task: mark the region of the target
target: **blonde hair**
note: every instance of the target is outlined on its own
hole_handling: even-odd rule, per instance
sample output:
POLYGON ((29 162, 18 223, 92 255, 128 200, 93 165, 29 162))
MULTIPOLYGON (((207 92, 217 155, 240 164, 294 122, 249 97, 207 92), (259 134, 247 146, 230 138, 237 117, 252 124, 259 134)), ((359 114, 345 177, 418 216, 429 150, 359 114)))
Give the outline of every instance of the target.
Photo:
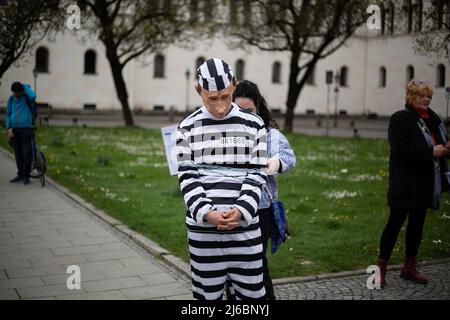
POLYGON ((423 96, 429 96, 431 100, 433 93, 433 89, 432 87, 429 83, 422 81, 412 79, 407 85, 406 88, 406 95, 405 100, 406 104, 411 105, 419 98, 423 96))

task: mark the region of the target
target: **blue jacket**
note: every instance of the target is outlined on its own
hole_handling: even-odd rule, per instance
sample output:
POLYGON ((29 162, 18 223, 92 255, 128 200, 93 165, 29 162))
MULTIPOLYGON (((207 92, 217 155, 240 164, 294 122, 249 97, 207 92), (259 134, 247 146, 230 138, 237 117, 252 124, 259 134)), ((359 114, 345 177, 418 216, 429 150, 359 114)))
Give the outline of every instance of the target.
MULTIPOLYGON (((32 117, 32 113, 31 113, 27 103, 26 98, 22 95, 18 97, 11 95, 8 99, 7 103, 6 116, 6 124, 7 128, 33 128, 32 117)), ((31 105, 32 109, 34 113, 36 107, 35 104, 36 95, 35 93, 28 84, 23 84, 25 92, 24 94, 28 95, 31 105)))
MULTIPOLYGON (((273 128, 269 128, 267 135, 267 146, 269 159, 270 158, 276 155, 278 155, 281 164, 279 173, 283 173, 288 171, 295 167, 296 163, 296 158, 294 152, 289 143, 286 137, 277 129, 273 128)), ((266 185, 263 189, 259 205, 259 209, 269 208, 272 202, 277 199, 278 189, 277 181, 276 180, 276 176, 271 175, 267 177, 268 181, 266 185)))

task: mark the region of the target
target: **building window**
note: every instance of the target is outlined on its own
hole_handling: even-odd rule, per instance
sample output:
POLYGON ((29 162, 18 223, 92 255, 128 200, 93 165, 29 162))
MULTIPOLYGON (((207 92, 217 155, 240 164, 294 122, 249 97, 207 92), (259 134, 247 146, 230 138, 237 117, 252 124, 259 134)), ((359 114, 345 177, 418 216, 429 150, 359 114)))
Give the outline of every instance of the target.
POLYGON ((170 13, 168 14, 172 13, 173 9, 173 4, 171 0, 164 0, 163 3, 163 12, 166 13, 170 13))
POLYGON ((340 86, 343 87, 348 87, 348 68, 345 66, 343 66, 340 71, 340 86))
POLYGON ((272 83, 276 83, 277 84, 281 83, 281 63, 277 61, 278 62, 273 63, 272 68, 272 83))
POLYGON ((203 5, 202 11, 203 11, 203 21, 209 23, 213 21, 213 17, 215 17, 215 13, 216 13, 215 9, 217 8, 216 0, 211 0, 207 1, 202 1, 203 5))
POLYGON ((391 35, 394 34, 395 24, 395 7, 392 1, 391 0, 388 4, 387 9, 388 10, 386 14, 387 28, 389 32, 391 35))
POLYGON ((414 67, 410 65, 407 68, 407 82, 411 81, 414 77, 414 67))
POLYGON ((83 105, 83 109, 85 110, 94 111, 96 110, 96 104, 88 103, 87 103, 83 105))
POLYGON ((387 32, 392 35, 393 33, 394 35, 395 23, 394 21, 395 17, 395 7, 392 1, 389 1, 386 6, 382 7, 381 12, 381 17, 382 21, 381 26, 381 34, 386 34, 387 32))
POLYGON ((84 74, 96 74, 96 52, 93 50, 88 50, 85 52, 84 61, 84 74))
POLYGON ((235 1, 233 0, 231 1, 229 1, 229 13, 228 11, 229 17, 229 21, 231 25, 235 25, 237 22, 237 16, 236 14, 237 10, 237 6, 235 1))
POLYGON ((244 16, 243 26, 251 26, 252 24, 252 16, 253 18, 252 12, 252 8, 251 1, 249 0, 244 0, 243 5, 243 18, 244 16))
POLYGON ((414 32, 420 32, 422 29, 423 4, 423 0, 412 0, 414 1, 409 0, 407 5, 408 7, 408 31, 409 33, 414 32))
POLYGON ((159 54, 158 53, 155 57, 154 62, 154 78, 164 78, 165 68, 165 58, 163 55, 159 54))
POLYGON ((189 6, 190 14, 190 21, 193 23, 197 22, 198 18, 198 0, 190 0, 189 6))
POLYGON ((35 70, 38 72, 44 73, 48 73, 49 71, 48 64, 49 66, 49 52, 47 48, 43 47, 39 47, 36 51, 35 70))
POLYGON ((311 71, 311 72, 306 79, 305 83, 309 85, 314 85, 315 83, 315 66, 311 71))
POLYGON ((236 63, 236 69, 235 67, 236 72, 235 75, 237 80, 243 80, 244 78, 244 72, 245 64, 243 60, 242 59, 238 59, 236 63))
POLYGON ((201 56, 197 58, 196 61, 194 73, 194 77, 196 80, 197 76, 197 69, 205 62, 205 58, 201 56))
POLYGON ((445 67, 443 64, 439 64, 437 67, 437 70, 436 87, 445 87, 445 67))
POLYGON ((386 68, 382 66, 379 70, 379 87, 381 88, 385 88, 386 86, 386 68))
POLYGON ((438 29, 445 29, 445 27, 450 25, 450 2, 447 0, 436 0, 434 1, 434 5, 435 13, 434 11, 436 27, 438 29))

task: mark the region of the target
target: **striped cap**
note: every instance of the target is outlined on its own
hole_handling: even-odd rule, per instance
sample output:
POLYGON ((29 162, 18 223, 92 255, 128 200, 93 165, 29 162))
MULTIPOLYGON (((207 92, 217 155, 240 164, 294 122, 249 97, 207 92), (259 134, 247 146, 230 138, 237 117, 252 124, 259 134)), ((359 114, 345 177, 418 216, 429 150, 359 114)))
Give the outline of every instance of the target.
POLYGON ((205 61, 197 70, 197 77, 199 85, 203 87, 206 91, 219 91, 224 89, 229 86, 233 78, 233 73, 230 66, 222 60, 217 58, 212 58, 205 61))

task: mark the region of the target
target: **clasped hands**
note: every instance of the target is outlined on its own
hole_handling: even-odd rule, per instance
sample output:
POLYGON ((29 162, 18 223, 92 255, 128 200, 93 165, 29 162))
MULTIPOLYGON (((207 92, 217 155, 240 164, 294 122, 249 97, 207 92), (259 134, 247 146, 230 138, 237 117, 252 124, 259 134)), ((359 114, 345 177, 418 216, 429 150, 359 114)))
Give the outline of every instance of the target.
POLYGON ((233 208, 225 212, 212 210, 208 212, 205 216, 206 221, 211 224, 216 226, 218 230, 231 230, 238 226, 239 226, 239 222, 242 218, 242 214, 239 209, 233 208))

